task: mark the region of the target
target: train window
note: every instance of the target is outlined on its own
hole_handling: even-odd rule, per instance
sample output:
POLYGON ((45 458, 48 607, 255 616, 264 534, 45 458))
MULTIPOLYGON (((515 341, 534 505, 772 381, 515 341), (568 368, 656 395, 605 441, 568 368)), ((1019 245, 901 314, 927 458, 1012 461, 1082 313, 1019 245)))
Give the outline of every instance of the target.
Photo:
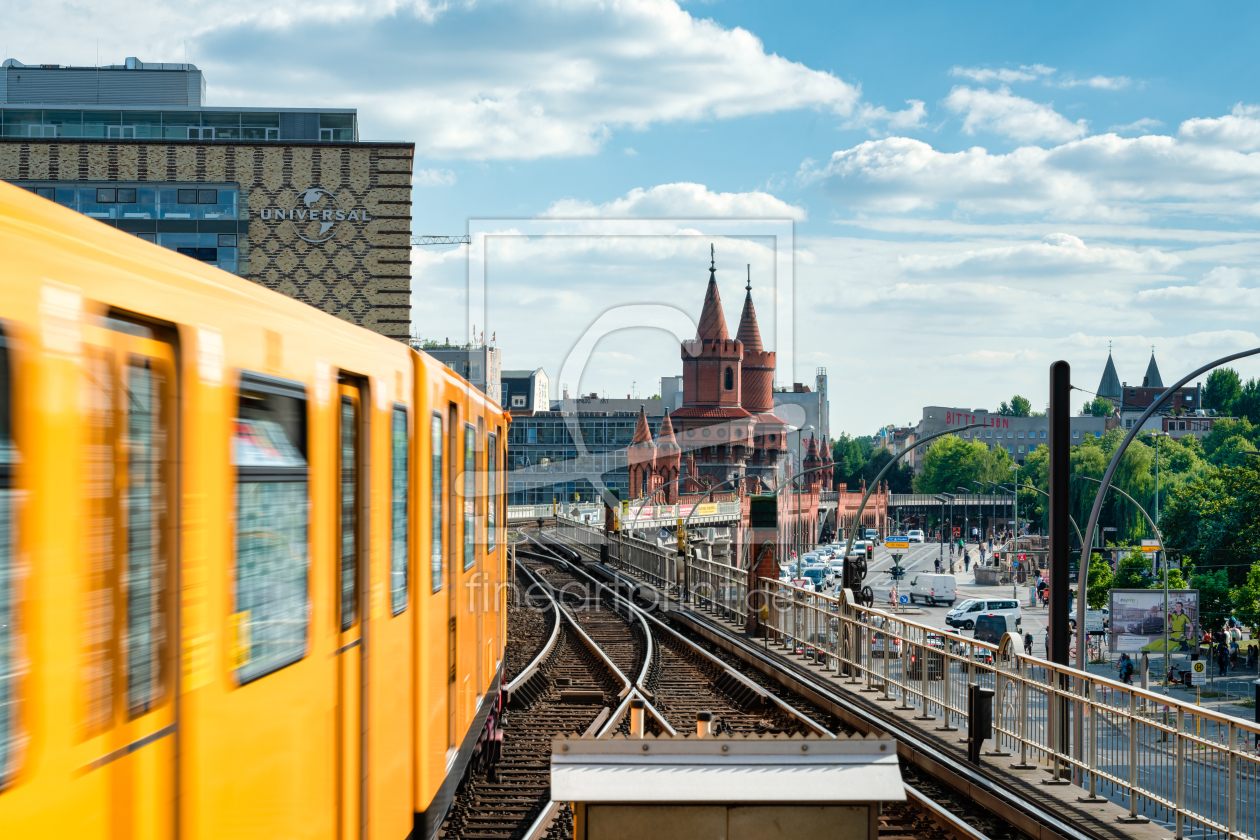
POLYGON ((236 574, 233 656, 237 679, 243 684, 297 661, 305 654, 309 630, 308 465, 306 454, 306 396, 301 384, 247 374, 243 375, 233 443, 233 462, 237 469, 236 574))
POLYGON ((443 562, 443 453, 444 449, 442 416, 434 411, 431 421, 431 563, 432 591, 437 592, 442 588, 443 562))
POLYGON ((392 419, 392 442, 391 465, 392 469, 391 530, 391 598, 393 614, 397 615, 407 608, 408 600, 408 499, 409 477, 408 433, 407 412, 405 407, 395 407, 392 419))
POLYGON ((496 547, 497 467, 497 446, 498 436, 492 432, 488 437, 487 454, 487 500, 486 507, 487 529, 487 537, 486 542, 488 551, 493 551, 496 547))
POLYGON ((168 435, 163 404, 169 401, 166 379, 148 358, 136 357, 128 364, 126 398, 122 401, 125 462, 127 481, 124 509, 126 528, 126 611, 124 640, 128 711, 135 716, 149 711, 160 699, 164 689, 163 651, 167 646, 165 608, 168 548, 164 539, 168 474, 166 470, 168 435))
POLYGON ((469 570, 475 563, 476 509, 476 431, 472 425, 466 423, 463 446, 463 509, 464 513, 463 546, 463 570, 469 570))
POLYGON ((358 534, 357 528, 358 480, 357 408, 351 397, 343 396, 341 406, 340 453, 340 519, 341 551, 340 574, 341 592, 340 611, 342 631, 349 630, 357 619, 358 534))
POLYGON ((18 459, 11 435, 10 408, 10 385, 7 348, 4 334, 0 331, 0 789, 10 780, 16 771, 22 739, 18 716, 19 640, 16 625, 16 560, 13 510, 14 501, 13 469, 18 459))

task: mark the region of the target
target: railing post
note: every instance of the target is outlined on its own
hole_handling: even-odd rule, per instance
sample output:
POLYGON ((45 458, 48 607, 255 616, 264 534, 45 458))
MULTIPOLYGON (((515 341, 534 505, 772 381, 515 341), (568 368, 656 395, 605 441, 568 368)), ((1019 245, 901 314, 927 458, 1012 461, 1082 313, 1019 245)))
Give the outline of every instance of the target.
POLYGON ((948 636, 942 636, 945 649, 943 653, 944 678, 943 693, 943 712, 942 716, 943 726, 936 727, 936 731, 956 731, 957 728, 951 725, 951 716, 952 712, 951 705, 953 690, 952 668, 953 662, 948 653, 950 641, 948 636))
POLYGON ((1235 834, 1236 822, 1236 805, 1237 791, 1235 753, 1236 730, 1234 722, 1229 721, 1227 733, 1228 739, 1227 745, 1226 766, 1228 781, 1228 789, 1226 803, 1227 818, 1226 823, 1228 835, 1232 838, 1235 834))
POLYGON ((1028 684, 1030 677, 1031 668, 1026 659, 1019 659, 1020 675, 1019 698, 1018 710, 1019 716, 1019 733, 1018 737, 1020 748, 1019 764, 1014 765, 1014 769, 1034 769, 1027 761, 1028 731, 1030 712, 1028 705, 1028 684))
POLYGON ((1176 788, 1174 800, 1175 806, 1175 840, 1184 840, 1184 803, 1185 773, 1184 709, 1179 705, 1176 711, 1176 725, 1177 729, 1176 742, 1175 782, 1176 788))

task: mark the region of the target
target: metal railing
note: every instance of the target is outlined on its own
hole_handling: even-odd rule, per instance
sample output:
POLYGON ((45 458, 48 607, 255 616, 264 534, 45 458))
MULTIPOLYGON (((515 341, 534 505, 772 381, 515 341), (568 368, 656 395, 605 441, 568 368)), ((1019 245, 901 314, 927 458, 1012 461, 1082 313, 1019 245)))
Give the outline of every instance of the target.
POLYGON ((846 677, 845 682, 901 709, 917 711, 916 721, 939 721, 936 729, 947 730, 967 726, 967 685, 977 684, 994 690, 994 750, 987 755, 1018 756, 1015 767, 1045 766, 1055 779, 1078 778, 1091 795, 1122 804, 1136 821, 1141 815, 1171 827, 1179 839, 1188 836, 1253 840, 1260 828, 1260 726, 1195 705, 1023 654, 1018 637, 1008 634, 999 645, 968 639, 846 600, 807 591, 781 581, 762 578, 760 584, 770 596, 769 633, 795 653, 806 656, 846 677))
POLYGON ((746 623, 748 604, 748 572, 725 564, 692 558, 689 562, 688 583, 692 602, 718 616, 742 626, 746 623))

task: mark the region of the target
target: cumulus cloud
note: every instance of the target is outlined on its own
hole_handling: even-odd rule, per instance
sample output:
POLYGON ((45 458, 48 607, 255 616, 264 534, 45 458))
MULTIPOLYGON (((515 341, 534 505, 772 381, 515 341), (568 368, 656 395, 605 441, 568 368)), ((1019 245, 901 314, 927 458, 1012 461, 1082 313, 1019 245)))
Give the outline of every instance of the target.
POLYGON ((899 111, 890 111, 883 106, 876 107, 863 102, 853 117, 841 126, 847 129, 865 129, 873 136, 881 136, 894 131, 905 131, 921 128, 926 115, 925 102, 918 100, 906 100, 907 108, 899 111))
POLYGON ((899 259, 900 265, 909 272, 964 272, 970 275, 987 274, 1046 274, 1121 272, 1132 273, 1160 273, 1169 271, 1182 263, 1181 257, 1154 249, 1139 250, 1110 246, 1089 246, 1077 236, 1065 233, 1055 233, 1046 236, 1039 242, 966 251, 962 253, 940 256, 910 255, 899 259))
POLYGON ((423 187, 452 186, 458 181, 455 173, 448 169, 418 169, 413 174, 413 185, 423 187))
POLYGON ((1217 266, 1206 273, 1198 284, 1175 285, 1143 290, 1137 294, 1140 302, 1179 305, 1191 304, 1197 307, 1210 307, 1225 311, 1226 316, 1253 321, 1260 307, 1260 286, 1254 285, 1259 271, 1230 266, 1217 266), (1248 280, 1253 282, 1249 285, 1243 285, 1248 280))
POLYGON ((1232 110, 1231 114, 1216 118, 1200 118, 1187 120, 1179 126, 1178 137, 1194 143, 1208 144, 1241 151, 1253 151, 1260 148, 1260 106, 1250 106, 1239 103, 1232 110))
MULTIPOLYGON (((1158 134, 1127 139, 1110 133, 1071 141, 1048 148, 1025 146, 1004 154, 994 154, 979 146, 959 152, 941 152, 921 140, 899 137, 872 140, 833 154, 826 166, 818 167, 806 160, 797 176, 801 181, 821 183, 836 199, 855 209, 902 213, 951 205, 964 212, 1038 214, 1054 218, 1136 222, 1160 214, 1217 214, 1260 215, 1255 196, 1260 192, 1260 154, 1249 154, 1209 142, 1210 132, 1196 128, 1193 142, 1158 134)), ((1231 142, 1246 145, 1237 131, 1231 142)))
POLYGON ((965 68, 957 65, 951 68, 950 74, 956 77, 967 78, 979 83, 984 84, 999 82, 1006 84, 1024 81, 1033 81, 1041 77, 1056 73, 1056 68, 1040 64, 1022 66, 1018 69, 1006 68, 995 69, 985 68, 965 68))
POLYGON ((40 14, 7 29, 11 44, 20 41, 27 61, 85 64, 100 44, 127 44, 127 52, 152 61, 182 61, 187 38, 193 60, 205 69, 210 99, 214 105, 339 105, 359 108, 363 138, 415 140, 419 156, 456 159, 529 159, 597 154, 614 131, 674 122, 716 120, 810 108, 848 117, 861 97, 857 86, 770 52, 754 34, 691 15, 672 0, 625 0, 611 4, 567 0, 530 4, 488 2, 455 4, 377 0, 361 3, 327 0, 259 4, 245 0, 191 0, 178 4, 108 0, 86 5, 67 1, 42 5, 40 14))
POLYGON ((1088 121, 1071 122, 1048 106, 1012 94, 1006 85, 995 91, 958 86, 954 88, 944 102, 945 106, 954 113, 964 115, 963 132, 974 135, 977 131, 992 131, 1022 142, 1034 142, 1039 140, 1064 141, 1082 137, 1088 132, 1088 121))
POLYGON ((601 204, 595 204, 585 200, 567 199, 554 202, 541 216, 548 218, 747 218, 806 220, 807 214, 803 208, 787 203, 768 193, 760 191, 734 193, 712 192, 704 184, 688 183, 670 183, 647 188, 635 188, 623 197, 601 204))

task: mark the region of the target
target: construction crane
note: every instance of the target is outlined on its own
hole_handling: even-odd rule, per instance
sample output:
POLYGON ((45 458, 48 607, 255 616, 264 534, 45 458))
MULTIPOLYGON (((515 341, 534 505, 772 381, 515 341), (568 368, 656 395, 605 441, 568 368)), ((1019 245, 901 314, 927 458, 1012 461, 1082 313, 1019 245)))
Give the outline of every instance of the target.
POLYGON ((471 244, 471 237, 467 235, 461 236, 437 235, 419 235, 412 238, 412 245, 417 246, 440 245, 448 245, 471 244))

